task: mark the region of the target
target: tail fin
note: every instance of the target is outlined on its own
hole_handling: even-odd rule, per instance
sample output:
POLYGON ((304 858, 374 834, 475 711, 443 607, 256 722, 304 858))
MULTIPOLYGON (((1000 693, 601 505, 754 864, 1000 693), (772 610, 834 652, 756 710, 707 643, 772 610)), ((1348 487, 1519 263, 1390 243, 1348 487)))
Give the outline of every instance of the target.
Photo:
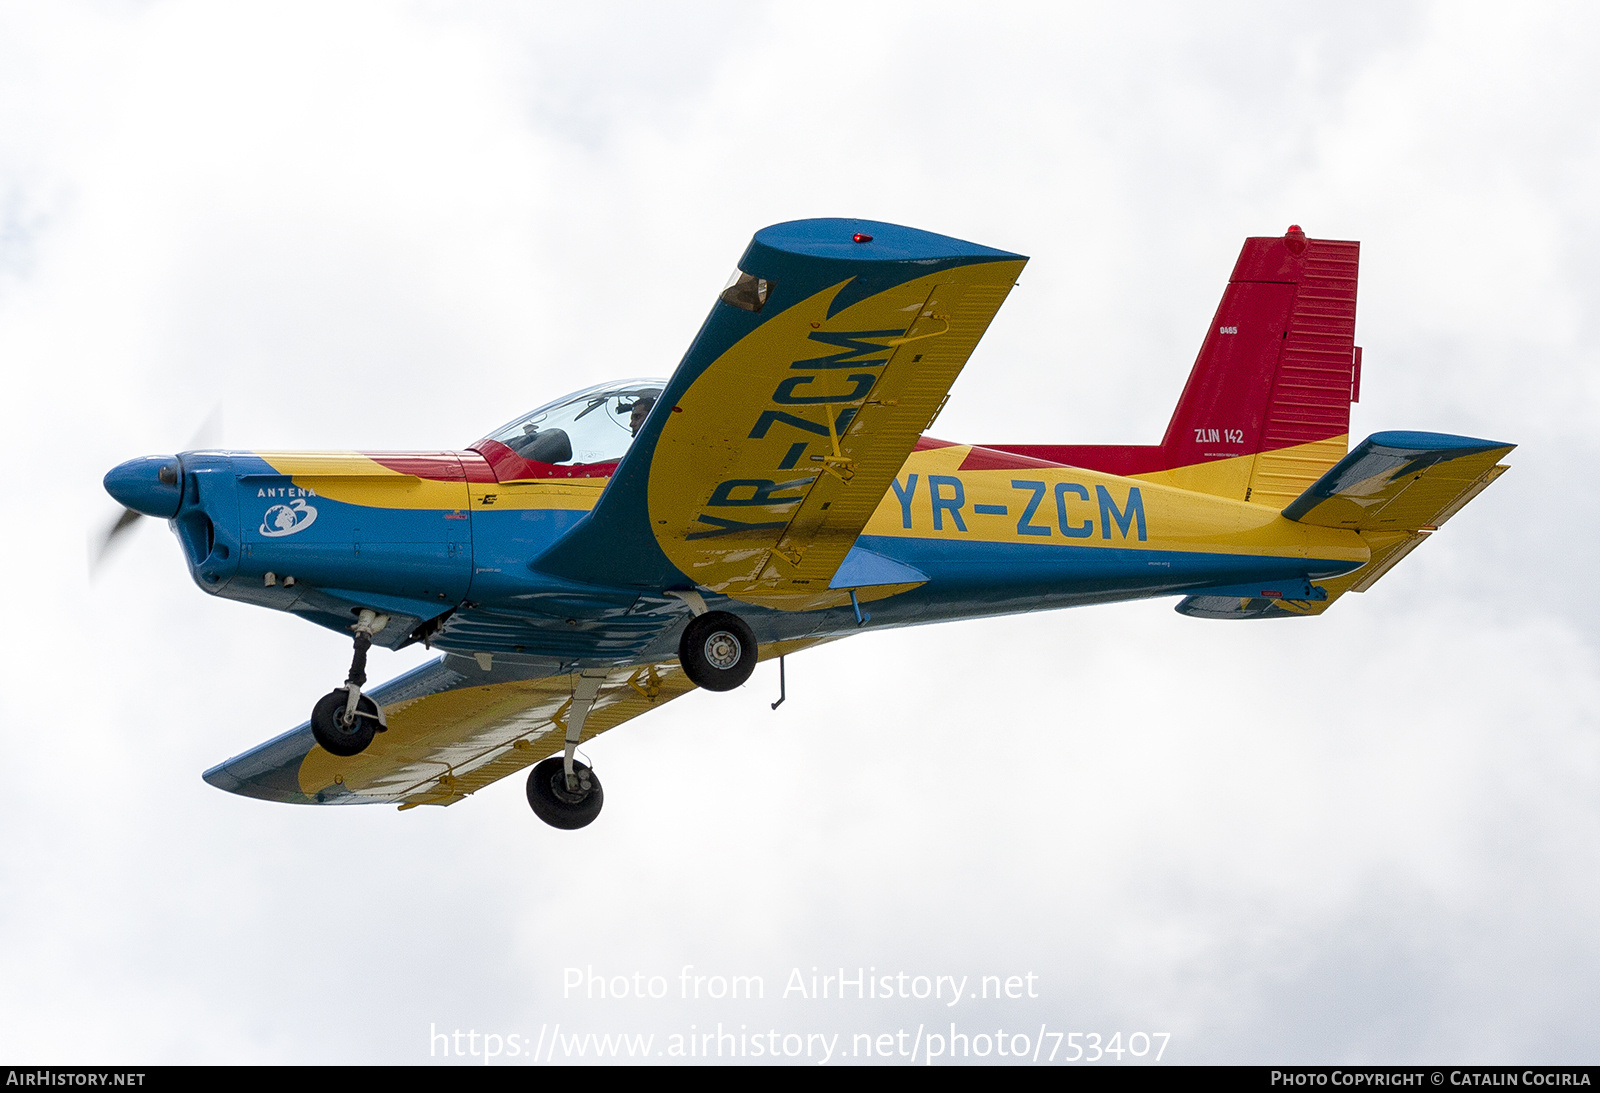
POLYGON ((1360 351, 1354 344, 1359 242, 1308 239, 1296 225, 1285 236, 1247 238, 1160 446, 1040 446, 986 445, 994 449, 1107 472, 1162 480, 1186 488, 1282 508, 1302 493, 1348 451, 1349 407, 1359 393, 1360 351))

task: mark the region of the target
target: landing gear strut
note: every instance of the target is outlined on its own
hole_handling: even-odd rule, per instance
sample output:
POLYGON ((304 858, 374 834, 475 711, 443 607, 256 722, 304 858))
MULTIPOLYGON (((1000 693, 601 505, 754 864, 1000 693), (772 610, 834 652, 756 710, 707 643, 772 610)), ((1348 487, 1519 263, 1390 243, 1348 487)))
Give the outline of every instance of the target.
POLYGON ((358 755, 368 747, 377 732, 387 731, 386 718, 374 700, 360 692, 366 681, 366 657, 373 636, 387 625, 388 617, 363 608, 355 625, 354 652, 348 677, 344 686, 333 690, 316 703, 310 719, 313 735, 319 745, 332 754, 343 757, 358 755))
POLYGON ((554 723, 564 730, 564 749, 561 755, 548 757, 533 768, 527 784, 527 795, 530 806, 540 819, 556 828, 570 830, 586 826, 598 816, 603 803, 603 792, 598 779, 589 766, 575 760, 575 752, 581 740, 585 720, 609 674, 608 669, 589 669, 579 673, 571 700, 553 718, 554 723))

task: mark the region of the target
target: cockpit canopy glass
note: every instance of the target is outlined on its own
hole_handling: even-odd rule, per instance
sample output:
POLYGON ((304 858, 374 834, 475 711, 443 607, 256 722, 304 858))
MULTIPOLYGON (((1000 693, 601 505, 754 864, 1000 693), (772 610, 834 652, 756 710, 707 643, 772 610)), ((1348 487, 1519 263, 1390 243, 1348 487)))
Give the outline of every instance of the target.
POLYGON ((620 460, 667 383, 662 379, 631 379, 592 386, 534 410, 495 432, 488 438, 505 446, 527 461, 558 465, 613 463, 620 460))

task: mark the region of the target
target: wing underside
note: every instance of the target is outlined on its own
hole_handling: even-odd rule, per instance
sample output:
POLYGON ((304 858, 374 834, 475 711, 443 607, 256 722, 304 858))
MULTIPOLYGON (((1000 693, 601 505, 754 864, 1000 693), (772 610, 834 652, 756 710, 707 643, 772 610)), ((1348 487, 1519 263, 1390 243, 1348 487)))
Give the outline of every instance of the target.
MULTIPOLYGON (((342 759, 316 745, 308 722, 204 773, 207 783, 238 794, 289 803, 322 804, 394 803, 406 808, 423 804, 450 805, 563 749, 568 715, 579 676, 565 674, 533 679, 506 678, 506 670, 481 671, 470 657, 445 656, 369 692, 383 708, 389 726, 362 754, 342 759)), ((582 726, 581 740, 587 741, 695 689, 675 660, 614 669, 605 678, 582 726)), ((814 639, 763 645, 762 659, 785 655, 821 642, 814 639)))

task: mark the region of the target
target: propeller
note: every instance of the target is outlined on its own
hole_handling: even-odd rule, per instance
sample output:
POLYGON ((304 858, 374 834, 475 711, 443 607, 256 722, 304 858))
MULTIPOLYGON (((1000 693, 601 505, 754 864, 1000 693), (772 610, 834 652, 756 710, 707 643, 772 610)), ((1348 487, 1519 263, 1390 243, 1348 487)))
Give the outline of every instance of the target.
POLYGON ((140 520, 143 514, 125 507, 103 533, 93 536, 91 540, 92 556, 90 564, 91 577, 96 574, 113 545, 140 520))
MULTIPOLYGON (((180 503, 181 467, 177 457, 149 456, 123 463, 106 475, 105 486, 115 499, 123 503, 123 509, 100 533, 90 535, 90 577, 95 577, 113 547, 125 538, 144 516, 172 517, 180 503)), ((190 439, 186 451, 214 447, 221 431, 223 409, 219 403, 205 418, 190 439)))

